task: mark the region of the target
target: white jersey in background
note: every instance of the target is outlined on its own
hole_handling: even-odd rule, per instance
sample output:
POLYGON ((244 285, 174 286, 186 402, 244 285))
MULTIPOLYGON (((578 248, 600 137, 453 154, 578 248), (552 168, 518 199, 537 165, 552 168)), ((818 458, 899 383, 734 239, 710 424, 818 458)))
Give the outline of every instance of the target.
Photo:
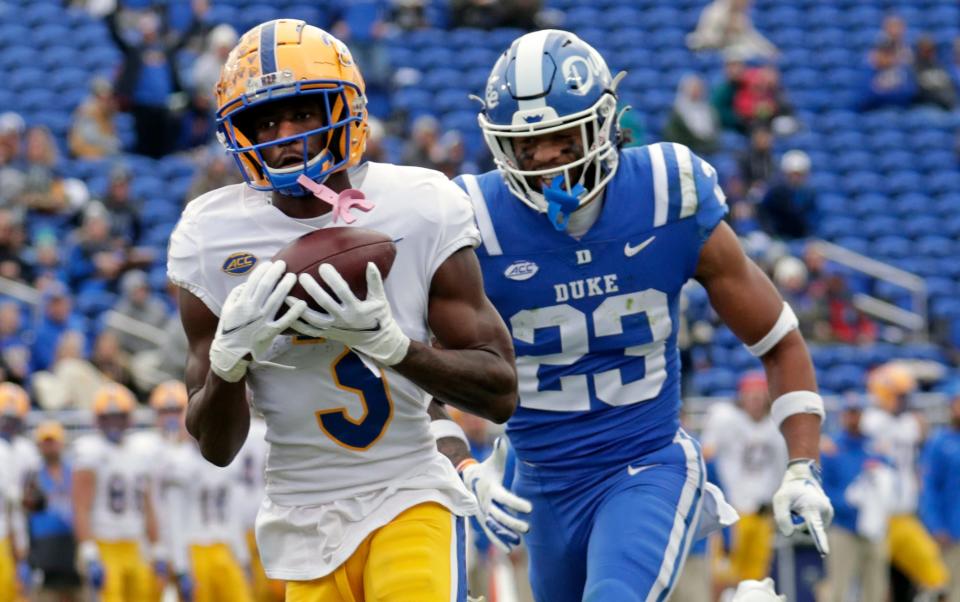
POLYGON ((236 486, 240 466, 236 463, 224 468, 218 467, 206 461, 201 455, 195 442, 191 439, 173 445, 162 470, 163 509, 169 515, 164 543, 168 551, 175 574, 190 574, 190 545, 227 544, 239 564, 245 567, 249 562, 249 556, 243 536, 244 529, 241 524, 240 499, 244 493, 236 486))
POLYGON ((10 515, 13 509, 20 504, 20 489, 17 485, 18 468, 13 451, 7 442, 0 440, 0 541, 5 540, 11 533, 10 515))
POLYGON ((239 469, 236 473, 238 479, 240 495, 239 503, 242 526, 244 530, 252 529, 265 494, 265 466, 269 447, 266 441, 266 424, 260 417, 251 417, 250 432, 234 463, 239 465, 239 469))
POLYGON ((701 439, 704 449, 713 449, 717 471, 728 502, 741 514, 755 514, 761 506, 769 503, 780 484, 787 466, 788 454, 784 439, 772 419, 768 416, 757 422, 741 409, 730 404, 716 404, 710 410, 701 439))
MULTIPOLYGON (((22 499, 23 490, 30 476, 38 473, 42 466, 42 458, 34 441, 22 435, 17 435, 7 444, 16 470, 10 476, 10 486, 14 488, 14 494, 17 499, 22 499)), ((17 549, 25 551, 29 549, 29 537, 27 523, 27 516, 22 506, 18 503, 11 508, 10 528, 17 549)))
MULTIPOLYGON (((279 335, 264 359, 275 365, 253 362, 246 376, 255 407, 266 419, 269 453, 266 465, 266 498, 258 516, 257 539, 267 575, 274 579, 307 580, 322 577, 347 560, 366 536, 412 506, 433 501, 460 515, 472 514, 477 506, 449 461, 439 453, 429 429, 426 393, 390 368, 379 368, 337 342, 279 335)), ((368 212, 354 211, 354 227, 378 230, 396 241, 397 256, 384 285, 396 320, 406 336, 428 344, 427 304, 433 273, 455 250, 480 244, 471 206, 463 191, 437 171, 368 162, 349 172, 350 182, 376 206, 368 212)), ((216 316, 230 291, 245 280, 255 262, 269 260, 283 246, 302 235, 333 224, 331 214, 304 220, 291 219, 271 204, 271 195, 238 183, 210 192, 189 203, 170 241, 168 278, 200 298, 216 316)))
POLYGON ((150 486, 150 464, 159 460, 142 456, 126 437, 120 444, 111 443, 100 432, 79 437, 74 444, 73 471, 88 470, 95 472, 95 484, 91 512, 91 534, 96 541, 137 541, 143 543, 146 539, 146 526, 141 494, 150 486))
POLYGON ((917 447, 921 444, 922 428, 916 416, 911 413, 894 415, 874 406, 864 410, 860 423, 860 429, 864 435, 872 439, 871 443, 876 452, 893 459, 897 475, 897 494, 893 509, 893 514, 909 514, 917 511, 919 488, 916 463, 917 447))

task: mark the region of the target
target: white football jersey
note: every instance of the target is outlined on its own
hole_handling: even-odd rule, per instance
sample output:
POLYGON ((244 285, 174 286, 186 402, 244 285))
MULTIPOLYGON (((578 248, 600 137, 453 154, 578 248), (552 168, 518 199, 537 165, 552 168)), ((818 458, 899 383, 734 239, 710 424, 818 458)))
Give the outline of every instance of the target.
POLYGON ((711 410, 702 438, 703 447, 714 448, 717 471, 728 500, 737 511, 744 514, 756 513, 761 506, 771 504, 773 496, 781 482, 787 465, 788 454, 785 442, 772 418, 767 416, 757 423, 741 408, 726 404, 718 404, 711 410))
POLYGON ((860 423, 860 429, 864 435, 872 439, 871 444, 877 453, 887 456, 893 460, 897 474, 897 497, 892 511, 896 514, 915 513, 918 504, 919 488, 916 463, 917 448, 921 441, 922 429, 916 417, 911 413, 895 415, 875 407, 870 407, 863 412, 860 423))
MULTIPOLYGON (((276 579, 316 579, 343 563, 366 536, 412 505, 434 501, 462 516, 476 511, 475 503, 448 460, 439 453, 429 429, 426 392, 396 372, 377 366, 337 342, 279 335, 264 359, 270 363, 252 363, 246 382, 267 425, 266 500, 258 518, 257 537, 267 574, 276 579), (289 516, 307 507, 312 508, 310 518, 289 516)), ((348 226, 378 230, 396 241, 397 255, 384 286, 396 320, 405 334, 415 341, 430 343, 427 319, 429 290, 434 272, 455 250, 480 244, 470 202, 460 188, 436 171, 368 162, 349 172, 350 182, 376 206, 368 212, 353 210, 356 221, 348 226)), ((316 229, 333 226, 331 214, 303 220, 288 217, 272 205, 270 195, 239 184, 209 192, 188 204, 171 238, 167 273, 172 281, 197 296, 218 316, 229 292, 246 279, 255 263, 271 259, 285 244, 316 229)))
POLYGON ((265 466, 268 447, 266 440, 266 423, 258 417, 252 417, 250 428, 247 439, 234 463, 239 463, 240 469, 237 473, 240 489, 243 493, 239 500, 242 526, 245 530, 252 529, 255 523, 256 517, 265 493, 265 466))
POLYGON ((10 522, 12 509, 19 504, 19 489, 17 485, 18 467, 11 446, 5 441, 0 440, 0 542, 10 536, 11 528, 10 522))
POLYGON ((90 470, 95 473, 94 497, 91 512, 91 528, 94 539, 104 541, 144 541, 146 537, 146 526, 143 505, 143 494, 150 486, 150 462, 155 462, 156 458, 147 458, 139 454, 126 437, 120 444, 111 443, 100 432, 79 437, 74 444, 73 467, 75 471, 90 470))
POLYGON ((164 463, 161 485, 164 511, 170 514, 164 541, 168 549, 175 572, 182 573, 189 569, 189 545, 228 544, 240 563, 247 564, 248 556, 240 518, 239 498, 245 493, 236 486, 239 463, 234 463, 224 468, 218 467, 206 461, 202 456, 195 441, 190 439, 171 446, 169 457, 164 463))

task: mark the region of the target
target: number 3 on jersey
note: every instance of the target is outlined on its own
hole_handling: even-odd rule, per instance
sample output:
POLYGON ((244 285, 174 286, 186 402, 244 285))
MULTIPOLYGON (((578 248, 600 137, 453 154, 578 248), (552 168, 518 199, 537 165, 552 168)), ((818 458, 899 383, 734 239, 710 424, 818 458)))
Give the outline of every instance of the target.
POLYGON ((384 433, 392 417, 393 407, 384 373, 379 369, 379 375, 373 373, 358 355, 347 349, 332 362, 331 369, 335 385, 340 389, 358 395, 363 407, 363 414, 359 419, 355 420, 349 416, 345 408, 317 411, 316 416, 320 428, 339 445, 355 451, 363 451, 370 448, 384 433))
POLYGON ((559 376, 559 390, 540 390, 541 366, 571 366, 590 352, 588 317, 583 311, 567 304, 517 312, 510 319, 513 338, 528 344, 535 344, 537 329, 559 328, 560 351, 554 354, 518 356, 517 368, 521 385, 520 402, 524 408, 552 411, 588 411, 590 407, 590 391, 588 378, 592 379, 597 399, 612 406, 620 406, 648 400, 658 395, 666 378, 665 342, 673 330, 667 294, 655 289, 607 297, 592 313, 594 339, 625 335, 624 318, 644 313, 653 339, 648 343, 625 347, 624 355, 644 358, 645 377, 626 384, 619 368, 588 374, 570 374, 559 376))

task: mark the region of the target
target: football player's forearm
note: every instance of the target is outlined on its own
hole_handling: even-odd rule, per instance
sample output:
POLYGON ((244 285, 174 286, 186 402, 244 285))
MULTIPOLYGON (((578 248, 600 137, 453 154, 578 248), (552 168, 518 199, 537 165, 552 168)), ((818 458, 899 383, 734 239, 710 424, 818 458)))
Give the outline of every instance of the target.
MULTIPOLYGON (((805 344, 798 331, 793 331, 785 337, 762 358, 769 384, 770 392, 773 399, 793 391, 818 391, 812 362, 805 344)), ((814 414, 796 414, 785 419, 781 426, 781 431, 787 444, 790 459, 801 458, 818 459, 821 427, 821 418, 814 414)))
POLYGON ((246 439, 250 423, 250 414, 246 396, 245 378, 234 384, 223 380, 210 371, 202 388, 193 394, 188 405, 185 422, 188 432, 198 441, 202 456, 217 466, 227 466, 238 453, 246 439))
POLYGON ((484 349, 465 349, 459 350, 439 349, 413 341, 405 358, 392 368, 435 397, 458 408, 497 423, 504 423, 515 412, 517 401, 517 376, 513 365, 503 357, 492 351, 484 349))
MULTIPOLYGON (((469 447, 464 441, 457 437, 442 437, 437 440, 438 451, 450 460, 452 464, 456 467, 463 461, 472 457, 469 447)), ((428 411, 431 421, 442 420, 452 420, 441 403, 434 399, 432 399, 428 407, 428 411)))

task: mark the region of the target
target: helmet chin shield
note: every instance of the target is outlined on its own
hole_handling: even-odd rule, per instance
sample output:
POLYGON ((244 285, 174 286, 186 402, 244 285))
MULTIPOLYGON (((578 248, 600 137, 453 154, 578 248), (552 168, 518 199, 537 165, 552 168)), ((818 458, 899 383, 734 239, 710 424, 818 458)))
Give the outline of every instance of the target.
POLYGON ((615 173, 618 165, 620 133, 618 123, 616 86, 624 74, 613 77, 599 53, 571 32, 557 30, 542 30, 519 37, 494 65, 488 80, 478 121, 495 163, 511 192, 527 205, 538 212, 549 212, 550 203, 541 188, 541 182, 549 182, 555 193, 560 188, 577 197, 580 207, 598 197, 615 173), (537 170, 523 169, 514 150, 515 140, 537 137, 575 128, 579 130, 582 147, 582 155, 565 164, 537 170))

